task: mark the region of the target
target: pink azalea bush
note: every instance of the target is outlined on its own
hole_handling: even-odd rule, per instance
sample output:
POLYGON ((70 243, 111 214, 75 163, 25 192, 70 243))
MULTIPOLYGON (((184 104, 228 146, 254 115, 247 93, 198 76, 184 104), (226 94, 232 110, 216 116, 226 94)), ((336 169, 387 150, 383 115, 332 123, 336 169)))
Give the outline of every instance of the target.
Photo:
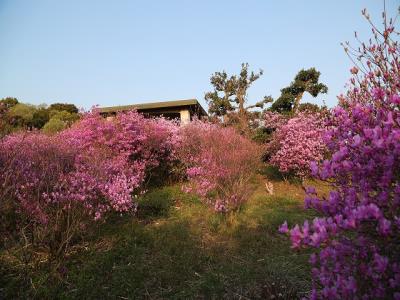
POLYGON ((299 177, 304 178, 310 174, 310 163, 313 161, 318 161, 322 160, 326 151, 325 143, 323 141, 323 137, 325 130, 323 117, 318 113, 300 112, 292 118, 286 119, 278 114, 269 114, 265 116, 269 126, 275 126, 276 130, 273 134, 272 141, 266 146, 270 156, 269 162, 280 170, 283 174, 293 174, 299 177))
POLYGON ((312 247, 317 250, 311 257, 313 285, 310 299, 400 299, 400 124, 400 51, 393 24, 385 19, 384 30, 373 29, 374 41, 367 44, 362 43, 358 51, 346 45, 346 50, 357 56, 361 63, 350 70, 353 75, 350 91, 340 97, 340 104, 333 110, 330 122, 331 128, 325 136, 326 143, 332 154, 331 158, 318 165, 314 163, 312 167, 313 173, 318 178, 332 182, 333 190, 326 199, 318 196, 314 188, 307 188, 306 206, 318 210, 323 216, 289 230, 286 223, 281 226, 280 231, 289 233, 294 248, 312 247))
POLYGON ((27 215, 28 219, 31 219, 33 223, 40 223, 45 224, 49 222, 47 214, 44 208, 47 204, 47 191, 51 190, 57 183, 59 174, 67 173, 73 170, 76 151, 70 148, 69 145, 62 140, 44 135, 39 133, 21 133, 8 136, 0 141, 0 180, 1 212, 4 217, 6 209, 12 208, 16 211, 27 215))
POLYGON ((286 124, 288 120, 288 116, 278 113, 270 111, 266 111, 263 116, 264 126, 272 131, 274 131, 279 128, 286 124))
POLYGON ((234 209, 247 200, 250 195, 250 191, 249 181, 252 175, 259 167, 261 154, 259 146, 253 142, 237 133, 234 128, 226 127, 221 127, 215 124, 195 121, 181 128, 182 147, 179 153, 179 157, 182 162, 187 168, 187 175, 189 182, 185 187, 185 191, 189 192, 193 192, 200 196, 203 201, 212 207, 218 212, 226 212, 234 209))
POLYGON ((141 192, 144 180, 152 168, 159 166, 161 162, 167 162, 175 159, 175 150, 180 139, 176 136, 178 128, 174 123, 164 120, 148 120, 134 111, 117 115, 116 120, 108 121, 100 116, 96 111, 92 111, 71 127, 55 135, 50 136, 35 132, 27 132, 8 136, 0 141, 0 194, 2 198, 2 212, 11 207, 21 215, 20 228, 28 224, 37 242, 40 235, 42 243, 47 244, 51 254, 57 257, 66 250, 71 240, 82 227, 94 220, 98 220, 104 217, 106 213, 112 211, 120 213, 136 211, 136 204, 132 199, 132 195, 141 192))
POLYGON ((181 176, 179 168, 180 164, 178 159, 177 152, 181 145, 180 127, 178 122, 169 120, 162 118, 146 119, 145 132, 147 136, 147 140, 144 144, 144 149, 140 155, 146 158, 147 162, 146 167, 146 185, 151 184, 163 184, 172 182, 181 176))

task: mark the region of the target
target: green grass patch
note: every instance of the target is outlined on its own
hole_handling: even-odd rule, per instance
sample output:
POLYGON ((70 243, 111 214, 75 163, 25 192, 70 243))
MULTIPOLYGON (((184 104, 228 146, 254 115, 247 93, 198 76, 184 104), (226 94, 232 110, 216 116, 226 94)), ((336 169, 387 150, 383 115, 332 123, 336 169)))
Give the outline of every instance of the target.
POLYGON ((31 271, 29 281, 21 277, 21 267, 1 260, 0 279, 1 287, 0 294, 1 298, 76 299, 199 299, 264 299, 274 296, 278 299, 296 299, 305 294, 310 288, 310 276, 307 252, 296 252, 291 249, 289 241, 277 232, 278 226, 287 220, 290 225, 314 217, 310 212, 303 210, 300 197, 267 196, 260 179, 254 183, 254 195, 239 211, 225 215, 216 214, 204 205, 194 196, 182 193, 179 185, 154 189, 138 200, 139 205, 137 217, 115 215, 88 235, 86 244, 68 258, 63 267, 62 276, 56 280, 48 278, 46 267, 31 271))

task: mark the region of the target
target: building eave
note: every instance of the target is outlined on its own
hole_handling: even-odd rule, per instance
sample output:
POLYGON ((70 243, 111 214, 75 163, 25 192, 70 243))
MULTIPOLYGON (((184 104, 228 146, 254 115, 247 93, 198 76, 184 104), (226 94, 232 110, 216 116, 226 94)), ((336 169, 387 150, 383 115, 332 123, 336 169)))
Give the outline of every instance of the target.
POLYGON ((201 115, 207 116, 208 114, 197 100, 198 99, 187 99, 183 100, 179 100, 167 101, 158 102, 144 103, 128 105, 118 106, 102 107, 98 108, 99 112, 103 114, 109 113, 113 113, 130 110, 135 109, 142 111, 150 110, 159 108, 186 107, 191 106, 199 108, 201 115))

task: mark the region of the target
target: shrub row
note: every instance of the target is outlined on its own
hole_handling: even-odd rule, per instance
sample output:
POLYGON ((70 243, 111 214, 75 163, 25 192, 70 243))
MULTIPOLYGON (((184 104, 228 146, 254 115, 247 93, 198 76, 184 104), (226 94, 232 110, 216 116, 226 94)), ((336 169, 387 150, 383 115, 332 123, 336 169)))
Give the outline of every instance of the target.
POLYGON ((173 161, 175 157, 177 127, 174 123, 163 120, 147 120, 135 111, 118 115, 114 121, 108 121, 101 117, 94 111, 85 115, 80 122, 58 134, 50 136, 37 132, 26 132, 10 135, 0 141, 0 188, 3 243, 14 245, 22 242, 35 248, 44 248, 52 259, 62 257, 67 251, 72 241, 86 227, 95 221, 105 218, 108 212, 135 212, 136 205, 131 196, 142 192, 145 180, 153 169, 173 161))

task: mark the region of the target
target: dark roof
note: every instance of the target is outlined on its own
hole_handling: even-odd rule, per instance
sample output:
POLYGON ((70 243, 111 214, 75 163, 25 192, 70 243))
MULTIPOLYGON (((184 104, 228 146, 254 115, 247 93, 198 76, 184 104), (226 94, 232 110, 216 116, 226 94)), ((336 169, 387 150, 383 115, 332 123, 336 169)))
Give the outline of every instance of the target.
POLYGON ((128 105, 119 106, 103 107, 97 109, 102 113, 109 113, 129 110, 131 109, 144 110, 148 110, 160 108, 168 108, 184 106, 189 106, 196 107, 202 115, 208 115, 204 109, 199 102, 195 99, 187 99, 185 100, 178 100, 158 102, 145 103, 128 105))

